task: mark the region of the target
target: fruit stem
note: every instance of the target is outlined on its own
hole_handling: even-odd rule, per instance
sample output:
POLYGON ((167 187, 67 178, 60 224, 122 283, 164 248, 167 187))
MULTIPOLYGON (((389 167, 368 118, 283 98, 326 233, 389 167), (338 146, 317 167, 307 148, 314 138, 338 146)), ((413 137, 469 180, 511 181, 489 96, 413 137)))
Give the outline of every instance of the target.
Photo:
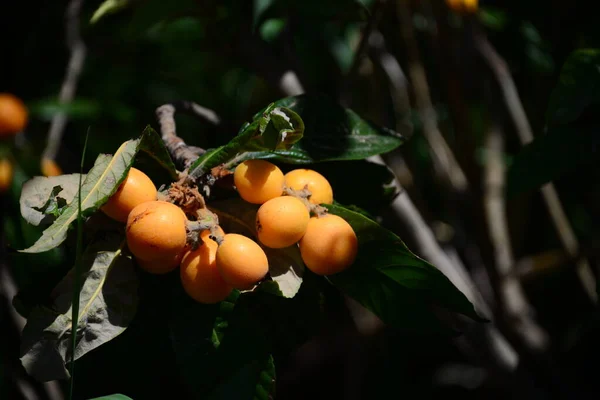
POLYGON ((224 240, 218 229, 219 223, 217 215, 205 208, 196 210, 197 220, 193 221, 189 220, 186 223, 187 237, 187 241, 194 251, 202 242, 200 237, 200 233, 206 230, 210 230, 210 236, 219 244, 224 240))
POLYGON ((321 217, 327 214, 328 212, 327 208, 317 204, 312 203, 308 200, 312 194, 308 189, 308 185, 305 185, 302 190, 296 190, 285 185, 284 184, 283 191, 283 195, 293 196, 301 200, 308 210, 310 214, 316 215, 317 217, 321 217))

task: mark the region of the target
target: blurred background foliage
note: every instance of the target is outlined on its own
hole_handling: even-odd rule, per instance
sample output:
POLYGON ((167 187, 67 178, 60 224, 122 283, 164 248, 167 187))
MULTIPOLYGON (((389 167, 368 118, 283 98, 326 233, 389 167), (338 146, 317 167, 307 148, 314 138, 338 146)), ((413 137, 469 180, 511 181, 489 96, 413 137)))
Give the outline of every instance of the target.
MULTIPOLYGON (((295 71, 307 92, 319 92, 341 100, 362 116, 411 136, 398 153, 412 174, 402 182, 443 245, 455 245, 464 257, 474 240, 485 262, 493 259, 481 210, 482 168, 487 156, 482 143, 492 115, 499 114, 506 137, 505 162, 509 167, 521 147, 496 88, 474 46, 472 31, 477 24, 508 63, 536 137, 545 133, 545 114, 562 65, 574 49, 599 46, 600 28, 590 1, 481 1, 477 15, 466 16, 453 12, 440 0, 411 0, 411 20, 440 128, 471 184, 473 207, 469 209, 440 183, 413 99, 411 111, 401 120, 394 111, 391 89, 379 63, 370 51, 357 63, 355 53, 375 0, 300 1, 272 0, 237 1, 163 0, 132 0, 122 9, 89 23, 102 1, 84 1, 81 16, 81 32, 88 51, 74 101, 65 107, 57 101, 69 57, 65 36, 65 17, 68 1, 5 2, 0 17, 2 44, 0 91, 14 93, 25 101, 31 114, 26 132, 17 138, 13 155, 18 163, 11 192, 2 196, 3 240, 13 248, 25 248, 37 238, 40 230, 19 219, 18 196, 23 181, 39 173, 39 158, 46 144, 49 122, 58 110, 70 116, 56 160, 65 173, 78 172, 86 131, 90 133, 85 169, 90 168, 97 153, 112 153, 123 141, 139 135, 148 123, 156 127, 154 111, 161 104, 182 99, 191 100, 216 111, 224 122, 219 128, 185 115, 177 115, 178 133, 189 144, 209 148, 224 143, 237 133, 239 126, 265 105, 286 95, 276 81, 288 68, 295 71)), ((386 330, 367 340, 355 331, 344 306, 329 311, 329 322, 318 340, 309 342, 278 367, 278 398, 380 398, 391 396, 434 398, 455 394, 471 398, 565 398, 565 391, 553 391, 547 374, 524 380, 518 392, 503 386, 502 380, 457 349, 454 342, 386 330)), ((142 310, 134 325, 125 334, 82 359, 77 385, 80 399, 115 392, 126 392, 136 399, 186 397, 166 337, 166 325, 152 318, 162 305, 142 310), (143 330, 144 321, 152 321, 153 329, 143 330)), ((600 328, 597 309, 585 298, 570 261, 553 263, 522 281, 542 325, 549 331, 561 370, 576 389, 568 399, 598 394, 600 390, 595 374, 600 328)), ((600 170, 596 162, 577 166, 555 180, 566 213, 584 250, 597 250, 600 216, 600 170)), ((516 260, 562 249, 539 193, 533 189, 508 200, 508 219, 516 260)), ((0 309, 0 399, 24 399, 16 381, 26 379, 18 361, 18 332, 10 326, 11 299, 3 297, 0 309)), ((19 289, 37 292, 27 279, 32 274, 62 274, 51 266, 69 264, 60 250, 38 255, 16 255, 3 245, 2 254, 19 289)), ((388 51, 407 73, 407 54, 393 0, 384 3, 377 27, 388 51)), ((387 226, 402 234, 405 228, 389 217, 381 201, 372 201, 370 210, 387 226)), ((370 178, 353 170, 347 186, 370 178)), ((39 399, 46 396, 41 385, 29 382, 39 399)), ((589 259, 598 272, 597 251, 589 259)), ((578 132, 565 132, 565 141, 578 132)), ((410 235, 402 235, 413 249, 410 235)))

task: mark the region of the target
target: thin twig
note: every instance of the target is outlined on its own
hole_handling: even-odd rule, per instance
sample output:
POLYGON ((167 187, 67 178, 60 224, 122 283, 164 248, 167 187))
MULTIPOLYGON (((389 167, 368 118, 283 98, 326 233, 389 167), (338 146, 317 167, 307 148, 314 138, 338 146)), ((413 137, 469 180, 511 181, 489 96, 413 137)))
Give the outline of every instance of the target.
POLYGON ((387 50, 384 37, 379 31, 375 30, 370 36, 369 40, 370 52, 377 61, 387 77, 391 87, 390 91, 395 113, 396 125, 396 130, 402 133, 404 137, 411 138, 413 126, 410 120, 411 108, 409 91, 408 90, 408 81, 405 74, 396 58, 391 54, 387 50))
MULTIPOLYGON (((187 170, 198 157, 200 155, 204 153, 204 149, 193 146, 188 146, 176 133, 176 126, 174 116, 176 110, 174 104, 166 104, 156 108, 156 114, 160 127, 162 139, 169 152, 175 161, 177 165, 183 167, 183 170, 187 170)), ((190 102, 186 102, 188 105, 188 110, 191 110, 198 115, 203 115, 196 112, 200 109, 209 110, 190 102)), ((216 113, 212 112, 212 115, 216 116, 216 113)))
MULTIPOLYGON (((79 78, 83 68, 86 56, 86 47, 81 37, 80 30, 80 14, 84 0, 72 0, 69 4, 66 13, 66 40, 70 53, 70 57, 65 74, 64 80, 59 95, 59 103, 63 106, 70 103, 73 99, 75 94, 79 78)), ((47 143, 42 155, 44 159, 54 160, 58 153, 62 136, 68 120, 67 114, 63 111, 59 111, 53 118, 51 122, 47 138, 47 143)))
POLYGON ((519 281, 511 273, 514 263, 510 238, 508 231, 504 190, 506 170, 503 158, 504 139, 498 126, 492 126, 488 131, 485 143, 487 156, 485 165, 484 202, 490 238, 494 249, 496 266, 500 278, 499 299, 506 315, 511 323, 510 325, 529 348, 539 352, 548 346, 548 334, 534 321, 533 310, 528 303, 519 281))
POLYGON ((419 50, 413 31, 413 24, 407 0, 397 0, 397 12, 401 27, 402 35, 407 52, 408 64, 408 71, 413 87, 417 106, 423 126, 423 133, 431 148, 433 157, 438 171, 448 184, 457 192, 465 192, 468 187, 468 181, 463 171, 438 127, 437 120, 437 114, 431 100, 425 69, 420 60, 419 50))
POLYGON ((217 113, 213 110, 202 106, 190 101, 182 100, 174 103, 174 105, 178 111, 183 111, 195 116, 210 123, 215 126, 221 125, 221 119, 217 113))
MULTIPOLYGON (((488 64, 495 76, 502 91, 506 105, 511 116, 522 146, 530 143, 534 138, 531 127, 513 79, 506 62, 495 49, 483 33, 476 30, 474 34, 475 45, 483 58, 488 64)), ((571 257, 575 257, 579 252, 579 243, 562 205, 554 184, 550 182, 541 187, 541 191, 544 201, 562 245, 571 257)), ((576 271, 583 288, 587 295, 595 305, 598 301, 594 275, 587 259, 580 259, 576 264, 576 271)))

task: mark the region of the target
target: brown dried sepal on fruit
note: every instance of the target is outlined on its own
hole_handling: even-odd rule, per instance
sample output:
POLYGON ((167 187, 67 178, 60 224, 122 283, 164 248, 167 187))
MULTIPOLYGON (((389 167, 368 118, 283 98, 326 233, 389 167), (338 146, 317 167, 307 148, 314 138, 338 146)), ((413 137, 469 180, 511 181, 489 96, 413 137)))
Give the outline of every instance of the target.
POLYGON ((194 215, 197 210, 205 208, 206 204, 204 198, 199 191, 197 187, 188 185, 184 183, 176 182, 169 187, 166 195, 168 200, 182 209, 186 215, 194 215))

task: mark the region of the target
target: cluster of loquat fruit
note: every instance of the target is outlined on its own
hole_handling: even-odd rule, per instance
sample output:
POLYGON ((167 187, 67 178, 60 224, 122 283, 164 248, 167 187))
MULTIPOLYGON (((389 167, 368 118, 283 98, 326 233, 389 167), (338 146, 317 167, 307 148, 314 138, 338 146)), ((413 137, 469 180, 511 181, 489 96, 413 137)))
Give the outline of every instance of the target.
POLYGON ((331 275, 346 269, 355 259, 357 248, 357 238, 351 226, 341 217, 327 213, 327 209, 319 205, 333 203, 333 193, 331 185, 325 177, 316 171, 308 169, 295 169, 285 174, 275 165, 265 160, 247 160, 237 166, 234 173, 234 183, 241 198, 250 203, 260 204, 256 217, 256 230, 258 240, 265 246, 271 248, 283 248, 298 244, 302 258, 307 268, 318 275, 331 275))
MULTIPOLYGON (((132 167, 117 190, 100 209, 113 220, 125 223, 127 245, 138 266, 149 273, 164 274, 179 268, 182 285, 186 293, 196 301, 207 304, 217 303, 227 298, 233 289, 250 290, 267 275, 269 268, 268 258, 260 244, 248 237, 237 233, 225 233, 218 223, 200 231, 198 244, 192 246, 189 233, 194 223, 178 205, 162 199, 152 180, 142 171, 132 167)), ((357 253, 358 239, 352 228, 343 218, 329 213, 320 205, 333 203, 333 190, 326 178, 317 172, 309 169, 295 169, 284 175, 278 167, 266 160, 247 160, 238 165, 233 173, 234 184, 241 198, 250 203, 260 205, 256 214, 256 236, 263 246, 274 249, 297 245, 307 268, 319 275, 331 275, 342 271, 353 263, 357 253)))

